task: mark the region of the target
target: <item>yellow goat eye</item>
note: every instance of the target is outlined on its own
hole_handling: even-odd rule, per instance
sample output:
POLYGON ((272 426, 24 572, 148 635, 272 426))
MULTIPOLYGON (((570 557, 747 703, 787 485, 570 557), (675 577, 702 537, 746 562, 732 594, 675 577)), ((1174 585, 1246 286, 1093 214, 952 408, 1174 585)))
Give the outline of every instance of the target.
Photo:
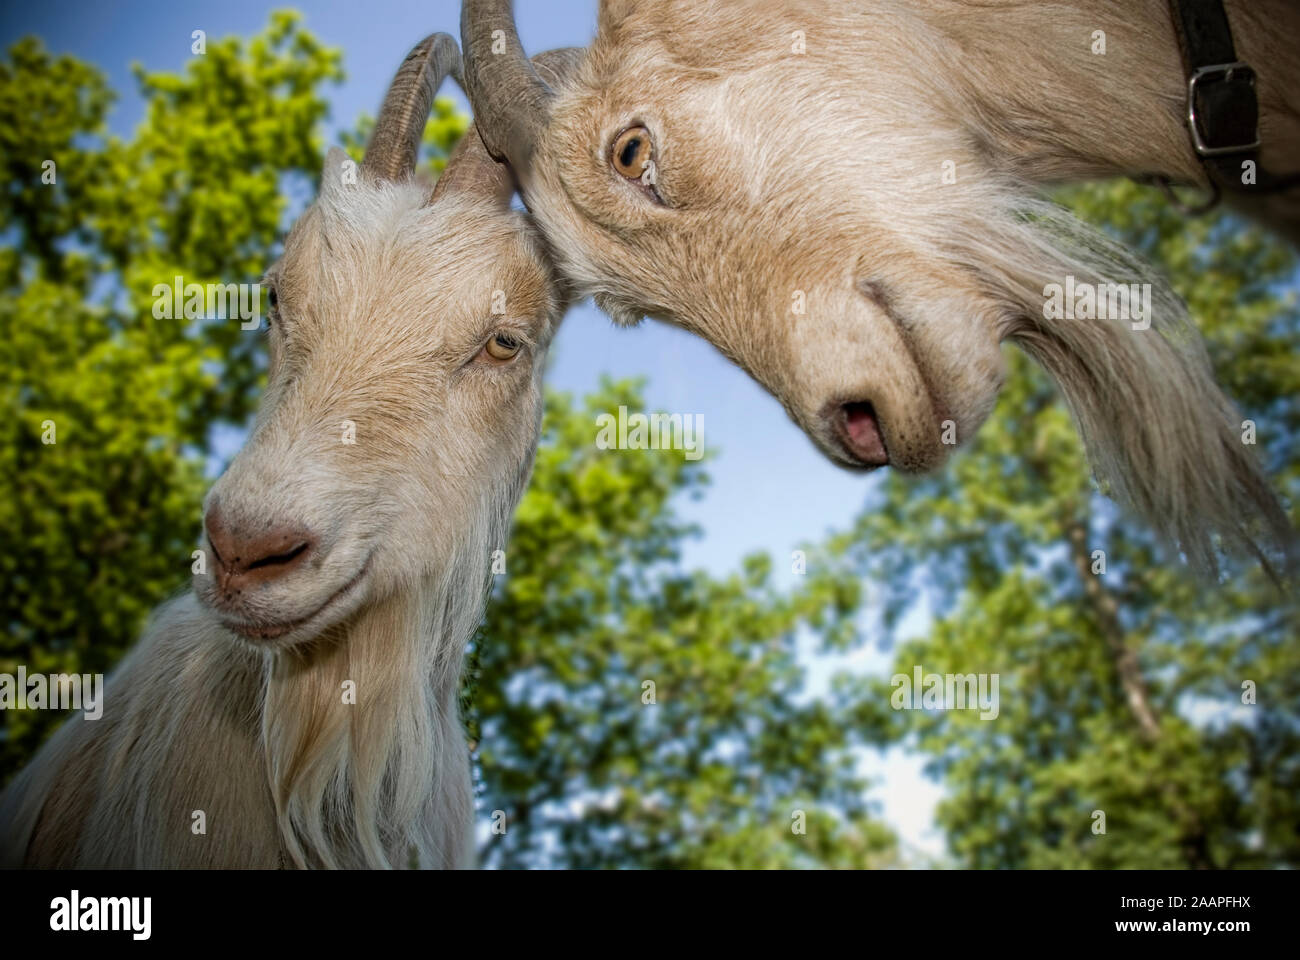
POLYGON ((505 334, 498 334, 488 341, 484 349, 491 358, 500 361, 510 360, 518 353, 521 348, 520 342, 505 334))
POLYGON ((646 128, 638 126, 627 129, 616 137, 611 148, 611 159, 614 167, 621 175, 629 179, 640 179, 653 158, 653 146, 649 132, 646 128))

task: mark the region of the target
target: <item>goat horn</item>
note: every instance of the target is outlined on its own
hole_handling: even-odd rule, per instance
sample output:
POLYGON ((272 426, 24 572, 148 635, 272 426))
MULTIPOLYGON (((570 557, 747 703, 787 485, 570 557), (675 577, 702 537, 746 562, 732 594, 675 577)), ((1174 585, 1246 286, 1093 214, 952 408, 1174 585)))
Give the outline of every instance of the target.
POLYGON ((461 80, 462 63, 459 50, 453 37, 445 33, 437 33, 425 38, 409 53, 396 74, 387 92, 365 153, 362 169, 374 178, 397 182, 407 179, 414 173, 419 147, 435 94, 448 73, 461 80))
POLYGON ((498 159, 507 160, 521 177, 527 174, 534 146, 547 121, 553 93, 525 55, 517 34, 511 0, 464 0, 461 21, 461 37, 465 52, 465 90, 471 102, 480 134, 489 152, 498 159), (498 45, 499 53, 493 50, 494 43, 498 45))
MULTIPOLYGON (((465 134, 455 148, 434 188, 432 200, 436 201, 446 193, 468 193, 497 199, 502 205, 507 205, 514 189, 509 166, 492 158, 485 145, 476 123, 465 134)), ((577 65, 584 53, 584 49, 575 47, 557 49, 541 53, 532 58, 532 63, 544 80, 554 84, 562 81, 577 65)))

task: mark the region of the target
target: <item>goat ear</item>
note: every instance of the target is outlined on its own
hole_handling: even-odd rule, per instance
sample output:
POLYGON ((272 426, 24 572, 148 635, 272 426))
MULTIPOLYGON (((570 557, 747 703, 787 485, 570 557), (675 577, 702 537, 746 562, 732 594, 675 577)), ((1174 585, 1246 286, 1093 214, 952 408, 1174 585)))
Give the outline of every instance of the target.
POLYGON ((605 313, 619 327, 636 327, 645 319, 644 313, 628 304, 616 296, 606 293, 595 293, 593 297, 593 301, 599 309, 605 313))
POLYGON ((475 126, 471 126, 454 149, 444 170, 436 182, 429 203, 436 203, 441 197, 456 193, 463 195, 489 198, 503 208, 508 208, 514 189, 512 177, 508 166, 493 159, 487 151, 475 126))
POLYGON ((338 195, 358 182, 359 165, 349 157, 345 151, 336 146, 330 148, 326 155, 322 171, 320 193, 322 197, 338 195))

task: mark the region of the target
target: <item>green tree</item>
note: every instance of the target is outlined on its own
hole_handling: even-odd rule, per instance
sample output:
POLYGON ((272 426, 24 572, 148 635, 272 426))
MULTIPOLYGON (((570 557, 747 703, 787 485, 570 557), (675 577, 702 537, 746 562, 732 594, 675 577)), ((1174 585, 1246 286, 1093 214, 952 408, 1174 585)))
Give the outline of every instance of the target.
MULTIPOLYGON (((0 324, 7 347, 0 362, 0 399, 6 412, 0 443, 0 573, 5 634, 0 651, 0 671, 101 672, 112 666, 134 639, 151 607, 187 582, 205 484, 203 465, 213 428, 247 419, 264 366, 258 335, 241 330, 238 319, 159 320, 153 316, 153 287, 179 275, 194 283, 253 283, 269 263, 286 219, 285 180, 317 176, 323 149, 316 130, 327 111, 320 84, 341 78, 339 53, 322 47, 288 14, 276 14, 265 32, 246 43, 233 38, 211 43, 179 76, 134 69, 147 116, 128 142, 107 134, 104 120, 114 97, 97 69, 66 56, 53 57, 31 38, 16 43, 0 68, 0 222, 0 324)), ((0 764, 7 779, 62 718, 48 711, 4 711, 0 764)))
MULTIPOLYGON (((147 118, 128 142, 106 135, 104 119, 114 97, 95 68, 22 40, 0 67, 0 126, 6 189, 0 209, 0 315, 10 350, 0 362, 6 429, 0 446, 0 561, 6 586, 0 672, 106 672, 133 642, 150 608, 187 583, 215 429, 241 427, 253 409, 264 366, 261 338, 218 316, 179 322, 153 318, 153 287, 178 275, 193 283, 252 283, 263 273, 318 173, 323 146, 316 132, 327 111, 321 87, 342 77, 340 53, 322 48, 286 13, 257 38, 215 41, 178 76, 135 70, 147 118), (56 163, 54 183, 41 181, 45 158, 56 163), (42 443, 46 420, 55 423, 55 444, 42 443)), ((770 560, 751 556, 740 573, 721 580, 677 569, 678 548, 691 531, 676 520, 670 503, 706 483, 702 468, 673 456, 594 449, 594 411, 642 405, 638 387, 611 383, 579 407, 569 396, 550 395, 535 480, 520 510, 508 567, 467 678, 464 708, 479 748, 484 807, 510 811, 510 832, 486 847, 487 862, 505 865, 863 865, 890 861, 893 837, 869 816, 849 748, 855 740, 840 706, 803 697, 794 644, 802 634, 839 647, 854 641, 855 578, 812 563, 805 590, 786 596, 770 583, 770 560), (656 683, 655 704, 643 703, 645 678, 656 683), (544 853, 555 837, 564 855, 544 853)), ((12 776, 63 717, 46 711, 4 711, 0 769, 12 776)), ((435 178, 468 121, 441 98, 425 131, 426 173, 435 178)), ((373 121, 362 116, 342 140, 358 160, 373 121)))
MULTIPOLYGON (((679 549, 692 534, 672 506, 708 482, 703 466, 665 454, 595 449, 595 414, 642 403, 638 385, 608 382, 584 401, 550 393, 534 481, 523 501, 484 629, 473 646, 463 703, 476 752, 485 863, 503 866, 870 866, 897 862, 893 836, 871 816, 858 763, 863 745, 900 743, 925 753, 950 790, 939 816, 957 862, 972 866, 1274 866, 1300 863, 1300 669, 1296 613, 1257 569, 1242 567, 1215 590, 1190 581, 1167 553, 1095 491, 1069 420, 1044 377, 1016 353, 997 417, 944 474, 917 480, 886 477, 869 511, 827 550, 809 548, 807 575, 793 592, 777 588, 770 557, 751 556, 728 578, 682 570, 679 549), (840 677, 828 698, 808 695, 802 649, 841 651, 863 641, 863 582, 881 594, 868 626, 896 648, 899 671, 999 673, 1001 715, 893 712, 887 677, 840 677), (934 619, 923 637, 904 637, 902 623, 920 595, 934 619), (1105 551, 1106 574, 1092 574, 1093 550, 1105 551), (1254 683, 1257 703, 1242 704, 1242 683, 1254 683), (1095 810, 1106 813, 1106 834, 1093 833, 1095 810), (488 833, 499 809, 506 833, 488 833)), ((241 427, 252 411, 264 364, 260 337, 216 316, 180 323, 152 317, 153 286, 181 274, 189 283, 255 282, 319 173, 325 85, 342 77, 340 53, 323 48, 288 14, 276 14, 260 36, 214 42, 179 75, 136 72, 146 119, 128 141, 105 132, 113 95, 95 68, 21 40, 0 68, 0 321, 9 350, 0 357, 0 554, 5 626, 0 671, 107 671, 136 637, 148 610, 186 583, 215 429, 241 427)), ((1222 382, 1258 424, 1259 450, 1294 505, 1300 492, 1300 379, 1294 257, 1279 243, 1224 216, 1188 223, 1145 191, 1117 184, 1071 192, 1066 200, 1165 268, 1203 326, 1222 382)), ((44 710, 0 713, 0 772, 10 777, 61 718, 44 710)), ((427 172, 435 176, 467 122, 443 99, 426 131, 427 172)), ((343 141, 357 158, 371 121, 361 117, 343 141)))
MULTIPOLYGON (((1217 586, 1192 581, 1172 556, 1097 491, 1067 414, 1042 373, 1013 350, 1010 376, 995 417, 944 473, 912 482, 893 475, 839 546, 863 574, 887 588, 878 629, 897 647, 897 671, 1000 675, 1001 714, 993 721, 963 711, 895 713, 890 738, 923 751, 949 791, 937 815, 959 864, 975 867, 1256 867, 1300 863, 1300 726, 1300 653, 1294 641, 1300 630, 1296 607, 1255 567, 1240 565, 1217 586), (919 594, 935 616, 924 636, 904 637, 900 625, 919 594), (1243 683, 1255 686, 1257 703, 1243 704, 1243 683), (1105 834, 1094 833, 1095 810, 1105 813, 1105 834)), ((1082 217, 1105 227, 1163 269, 1190 307, 1208 342, 1220 381, 1257 425, 1260 453, 1291 504, 1300 503, 1300 375, 1294 256, 1278 239, 1224 215, 1189 222, 1147 189, 1116 183, 1069 191, 1064 198, 1082 217)), ((869 719, 892 692, 886 679, 857 682, 869 719)))
MULTIPOLYGON (((321 46, 291 13, 275 13, 263 34, 214 41, 178 75, 133 69, 147 116, 130 140, 107 135, 105 120, 115 98, 98 69, 67 56, 53 57, 33 37, 16 42, 0 72, 0 237, 0 322, 8 349, 0 361, 0 396, 7 414, 0 444, 0 566, 5 637, 0 648, 0 672, 103 672, 133 643, 150 609, 188 582, 214 429, 242 427, 252 412, 265 367, 261 335, 242 330, 239 321, 215 316, 179 321, 153 317, 154 287, 181 275, 187 283, 255 283, 277 254, 284 232, 318 178, 324 147, 318 128, 328 113, 322 87, 342 79, 341 52, 321 46)), ((0 783, 13 774, 62 718, 49 712, 6 711, 0 718, 0 783)), ((426 132, 426 172, 435 177, 469 122, 448 98, 438 98, 426 132)), ((373 121, 364 116, 342 138, 358 160, 373 121)))
POLYGON ((636 385, 609 382, 580 406, 563 394, 548 395, 543 440, 532 482, 519 510, 508 549, 508 575, 501 579, 471 660, 470 736, 478 742, 482 819, 502 810, 507 831, 490 834, 482 849, 484 864, 509 867, 707 867, 872 866, 894 862, 894 837, 869 815, 853 749, 863 737, 844 704, 804 695, 805 668, 795 660, 800 633, 836 650, 859 641, 854 615, 861 601, 858 578, 812 553, 802 588, 786 594, 772 586, 772 559, 762 554, 748 556, 739 572, 722 579, 680 569, 679 546, 693 531, 676 519, 672 498, 697 493, 707 480, 701 466, 672 453, 600 450, 593 443, 599 413, 643 406, 636 385))

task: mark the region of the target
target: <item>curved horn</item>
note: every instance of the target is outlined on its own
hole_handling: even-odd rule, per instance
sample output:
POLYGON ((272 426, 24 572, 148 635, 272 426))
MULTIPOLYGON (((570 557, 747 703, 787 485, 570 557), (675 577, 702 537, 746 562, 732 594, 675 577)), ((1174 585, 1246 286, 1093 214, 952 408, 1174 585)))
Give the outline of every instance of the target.
POLYGON ((449 73, 461 80, 461 56, 453 37, 445 33, 437 33, 425 38, 408 54, 390 85, 365 152, 362 169, 374 178, 396 182, 409 178, 414 172, 420 144, 433 100, 442 82, 449 73))
MULTIPOLYGON (((433 202, 446 193, 468 193, 495 198, 502 206, 507 205, 513 192, 513 184, 510 169, 506 164, 493 159, 485 145, 477 122, 467 130, 453 151, 446 167, 435 185, 432 197, 433 202)), ((531 62, 546 81, 557 85, 576 67, 584 53, 584 49, 575 47, 552 50, 536 55, 531 62)))
POLYGON ((465 52, 465 89, 473 107, 480 134, 489 152, 498 159, 508 160, 520 176, 526 175, 534 146, 549 114, 553 93, 525 55, 517 35, 511 0, 463 0, 460 34, 465 52))

